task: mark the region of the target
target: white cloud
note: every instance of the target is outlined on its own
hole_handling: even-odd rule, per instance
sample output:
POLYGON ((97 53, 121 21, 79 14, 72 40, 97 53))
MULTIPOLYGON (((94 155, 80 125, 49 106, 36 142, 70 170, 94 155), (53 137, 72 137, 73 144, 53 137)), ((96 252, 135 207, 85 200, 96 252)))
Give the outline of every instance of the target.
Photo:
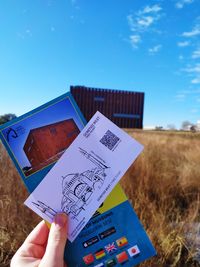
POLYGON ((140 35, 131 35, 130 37, 130 41, 133 48, 138 48, 138 44, 141 42, 141 38, 140 35))
POLYGON ((175 8, 182 9, 186 4, 190 4, 194 2, 194 0, 178 0, 180 1, 176 2, 175 6, 177 7, 175 8))
POLYGON ((180 94, 175 95, 176 101, 181 102, 183 102, 185 100, 186 96, 186 95, 182 93, 178 93, 180 94))
POLYGON ((200 102, 200 89, 188 89, 186 90, 178 91, 176 95, 175 94, 176 101, 183 102, 187 97, 192 96, 192 98, 196 99, 197 102, 200 102))
POLYGON ((131 14, 127 16, 128 23, 132 31, 133 23, 134 25, 133 18, 133 14, 132 16, 131 14))
POLYGON ((25 33, 30 36, 32 36, 32 33, 30 29, 26 29, 25 33))
POLYGON ((163 9, 159 6, 161 5, 156 5, 158 4, 151 6, 147 6, 143 9, 142 14, 155 13, 156 13, 162 10, 163 9))
POLYGON ((183 37, 187 37, 188 38, 193 37, 199 35, 200 35, 200 25, 196 25, 192 30, 193 31, 187 32, 183 32, 182 35, 183 37))
POLYGON ((31 30, 32 29, 27 28, 25 31, 21 32, 17 32, 17 36, 21 39, 30 38, 34 35, 33 34, 31 30))
POLYGON ((196 49, 198 50, 193 51, 192 57, 193 59, 200 58, 200 48, 196 49))
POLYGON ((176 44, 180 47, 186 47, 190 45, 190 41, 182 41, 184 42, 179 42, 176 44))
POLYGON ((182 35, 182 36, 187 37, 192 37, 200 34, 200 29, 196 28, 197 29, 194 29, 190 32, 184 32, 182 35))
POLYGON ((191 80, 191 83, 194 84, 200 84, 200 76, 198 77, 197 77, 191 80))
POLYGON ((186 72, 191 73, 199 73, 200 75, 200 63, 196 63, 198 64, 194 64, 196 65, 193 67, 190 66, 184 69, 182 69, 186 72))
POLYGON ((150 50, 148 50, 151 55, 153 55, 157 53, 161 50, 162 46, 163 45, 158 44, 160 45, 157 45, 151 48, 148 49, 150 50))
POLYGON ((142 9, 138 11, 133 14, 129 14, 127 17, 127 19, 131 32, 134 32, 129 37, 131 41, 132 46, 134 47, 138 47, 138 43, 140 43, 142 39, 143 34, 152 30, 152 26, 160 19, 161 15, 160 13, 162 9, 160 6, 161 5, 153 5, 151 6, 146 6, 142 9))
POLYGON ((175 101, 178 102, 186 102, 184 101, 188 98, 191 99, 191 97, 197 102, 199 103, 200 101, 200 89, 188 89, 186 90, 182 90, 177 92, 175 96, 175 101))
POLYGON ((194 84, 200 84, 200 63, 197 63, 193 66, 189 66, 186 68, 182 70, 185 71, 187 73, 188 73, 189 76, 192 77, 191 83, 194 84))
POLYGON ((152 23, 153 25, 154 19, 154 18, 150 16, 146 16, 146 17, 139 18, 137 21, 138 25, 138 27, 144 28, 148 28, 152 23))
POLYGON ((150 26, 158 20, 160 19, 160 13, 159 13, 162 9, 159 5, 155 5, 153 6, 147 6, 143 9, 138 11, 133 14, 128 15, 127 18, 131 31, 144 32, 142 31, 148 30, 149 26, 150 26))

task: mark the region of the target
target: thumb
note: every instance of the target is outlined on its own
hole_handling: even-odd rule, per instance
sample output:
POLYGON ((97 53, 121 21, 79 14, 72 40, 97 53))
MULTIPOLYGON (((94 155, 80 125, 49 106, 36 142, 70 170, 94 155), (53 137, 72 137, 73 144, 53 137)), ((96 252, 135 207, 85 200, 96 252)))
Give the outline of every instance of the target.
POLYGON ((60 213, 62 214, 57 214, 54 219, 54 221, 51 226, 47 243, 47 245, 45 253, 40 265, 41 267, 45 266, 52 267, 63 267, 64 265, 64 250, 67 239, 67 215, 64 213, 60 213))

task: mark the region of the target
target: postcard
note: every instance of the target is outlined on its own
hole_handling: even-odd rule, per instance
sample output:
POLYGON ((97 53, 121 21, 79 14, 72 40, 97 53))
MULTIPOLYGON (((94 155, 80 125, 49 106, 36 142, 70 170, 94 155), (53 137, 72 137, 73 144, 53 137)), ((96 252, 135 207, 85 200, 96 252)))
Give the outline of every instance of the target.
POLYGON ((50 171, 25 202, 25 204, 44 219, 51 223, 56 213, 61 212, 65 212, 69 217, 69 239, 72 243, 98 208, 106 198, 121 178, 143 149, 143 146, 114 124, 99 112, 97 112, 64 153, 55 165, 50 171))
POLYGON ((28 190, 32 192, 45 176, 55 163, 78 135, 85 125, 85 121, 79 109, 70 93, 67 93, 55 99, 7 123, 0 126, 0 138, 8 151, 20 175, 28 190))

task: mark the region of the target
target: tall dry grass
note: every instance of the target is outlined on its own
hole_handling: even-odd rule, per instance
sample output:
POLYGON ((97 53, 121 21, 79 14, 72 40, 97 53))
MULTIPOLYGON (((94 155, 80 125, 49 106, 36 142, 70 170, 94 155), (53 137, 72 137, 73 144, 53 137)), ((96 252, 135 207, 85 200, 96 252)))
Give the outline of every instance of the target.
POLYGON ((157 250, 158 256, 147 262, 140 265, 142 267, 170 266, 191 267, 200 266, 200 255, 199 251, 200 243, 200 208, 200 134, 171 133, 143 132, 138 131, 134 133, 128 132, 145 146, 144 151, 135 164, 131 167, 126 175, 122 180, 122 184, 133 205, 139 217, 157 250), (199 263, 194 259, 199 257, 199 263))
MULTIPOLYGON (((200 219, 199 201, 200 195, 200 134, 160 133, 156 132, 130 131, 127 132, 133 136, 145 146, 144 151, 124 177, 121 183, 132 203, 139 217, 157 250, 158 255, 150 260, 139 265, 141 267, 195 267, 200 265, 195 259, 198 257, 198 242, 197 235, 200 219)), ((23 206, 23 202, 28 195, 18 175, 5 150, 0 143, 0 210, 1 214, 0 219, 0 266, 3 267, 9 266, 10 259, 15 251, 25 238, 30 231, 40 219, 25 207, 23 206)))
POLYGON ((17 249, 23 241, 30 231, 36 224, 40 219, 33 212, 26 208, 23 204, 24 200, 27 198, 28 194, 16 170, 7 153, 0 142, 0 267, 5 267, 9 266, 10 260, 17 249))

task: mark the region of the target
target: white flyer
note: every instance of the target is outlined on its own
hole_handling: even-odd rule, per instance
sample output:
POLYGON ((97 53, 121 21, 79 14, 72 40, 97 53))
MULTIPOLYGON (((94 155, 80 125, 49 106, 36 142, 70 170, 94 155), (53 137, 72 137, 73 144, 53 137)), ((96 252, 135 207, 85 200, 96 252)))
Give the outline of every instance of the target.
POLYGON ((69 218, 69 234, 68 239, 72 242, 84 227, 101 204, 106 198, 133 162, 143 150, 143 146, 99 112, 96 113, 74 141, 58 161, 24 203, 45 220, 51 223, 56 213, 61 212, 65 212, 69 218))

